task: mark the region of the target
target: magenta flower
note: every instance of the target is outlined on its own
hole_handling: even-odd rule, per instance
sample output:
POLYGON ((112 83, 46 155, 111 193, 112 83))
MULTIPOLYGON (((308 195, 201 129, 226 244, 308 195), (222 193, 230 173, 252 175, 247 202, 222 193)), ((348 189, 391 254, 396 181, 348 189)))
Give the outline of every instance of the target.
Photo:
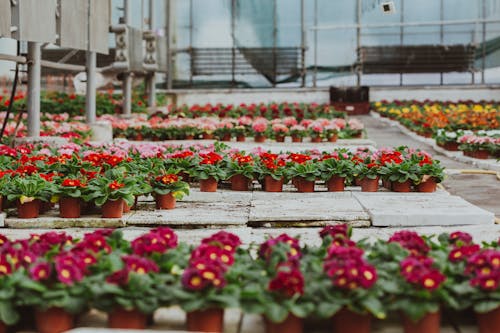
POLYGON ((38 262, 31 267, 29 271, 30 275, 30 278, 35 281, 47 280, 50 277, 51 273, 51 267, 49 263, 45 262, 38 262))

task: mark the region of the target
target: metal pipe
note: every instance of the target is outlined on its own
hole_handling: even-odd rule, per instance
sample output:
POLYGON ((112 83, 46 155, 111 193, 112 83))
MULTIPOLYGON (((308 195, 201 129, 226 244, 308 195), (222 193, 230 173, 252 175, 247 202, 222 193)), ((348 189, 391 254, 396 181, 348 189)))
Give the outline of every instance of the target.
POLYGON ((232 49, 232 71, 231 69, 232 76, 231 83, 231 87, 234 87, 235 85, 236 57, 235 33, 236 17, 236 0, 230 0, 231 2, 231 27, 232 49))
POLYGON ((86 70, 87 78, 86 85, 87 89, 86 94, 86 120, 87 124, 94 124, 96 121, 96 62, 96 52, 91 51, 87 51, 86 56, 86 70))
POLYGON ((481 84, 485 84, 485 79, 486 59, 486 10, 487 12, 486 4, 486 0, 482 0, 482 14, 483 18, 482 33, 482 61, 481 84))
POLYGON ((27 58, 23 56, 17 56, 6 54, 1 54, 0 52, 0 60, 3 61, 9 61, 16 62, 20 64, 26 64, 27 62, 27 58))
MULTIPOLYGON (((361 44, 361 23, 362 7, 361 0, 357 0, 356 5, 356 27, 356 49, 358 54, 358 58, 359 60, 359 55, 361 44)), ((361 72, 359 68, 356 71, 357 83, 358 88, 361 84, 361 72)))
POLYGON ((316 26, 309 27, 310 30, 324 30, 347 29, 355 29, 359 26, 363 29, 382 28, 406 26, 424 26, 447 25, 462 25, 466 24, 487 23, 500 23, 500 19, 478 19, 474 20, 460 20, 438 21, 409 22, 403 24, 399 23, 372 24, 366 25, 351 24, 341 25, 332 25, 316 26))
POLYGON ((41 72, 41 43, 37 42, 28 42, 28 94, 27 98, 28 114, 27 128, 28 130, 28 137, 40 137, 40 106, 41 72))
POLYGON ((132 111, 132 74, 130 73, 126 73, 124 74, 123 83, 123 115, 127 117, 131 115, 132 111))
POLYGON ((306 85, 306 65, 305 61, 306 51, 306 39, 305 18, 305 0, 301 0, 301 75, 302 81, 301 86, 303 89, 306 85))
POLYGON ((123 15, 124 20, 124 24, 129 25, 131 22, 131 18, 132 16, 130 2, 129 0, 123 0, 124 2, 123 1, 124 17, 123 15))
MULTIPOLYGON (((148 106, 151 107, 155 107, 156 105, 156 74, 157 73, 153 72, 148 75, 147 79, 148 95, 148 106)), ((155 1, 153 0, 149 0, 149 29, 154 32, 155 28, 155 24, 154 9, 155 1)))
POLYGON ((74 72, 81 72, 86 70, 86 67, 84 66, 79 65, 67 64, 56 62, 49 61, 45 60, 41 60, 41 66, 45 68, 49 68, 67 71, 74 72))
MULTIPOLYGON (((313 82, 313 87, 316 88, 317 86, 317 74, 318 54, 318 29, 314 30, 314 61, 313 82)), ((314 0, 314 25, 318 27, 318 0, 314 0)))

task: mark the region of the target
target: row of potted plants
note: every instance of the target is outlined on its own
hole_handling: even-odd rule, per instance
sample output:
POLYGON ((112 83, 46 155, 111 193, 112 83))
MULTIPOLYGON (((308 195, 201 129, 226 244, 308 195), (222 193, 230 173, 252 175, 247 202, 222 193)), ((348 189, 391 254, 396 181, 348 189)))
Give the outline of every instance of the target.
POLYGON ((500 108, 498 102, 483 102, 477 103, 470 101, 449 102, 427 101, 422 102, 414 101, 394 101, 392 102, 382 101, 373 103, 372 108, 382 116, 396 120, 411 130, 426 137, 430 137, 439 129, 444 129, 448 131, 465 130, 487 130, 500 128, 500 108))
POLYGON ((89 145, 81 146, 72 144, 58 150, 46 148, 36 149, 30 146, 21 146, 16 149, 0 145, 0 193, 5 203, 17 205, 18 216, 22 218, 37 217, 42 202, 52 203, 59 202, 60 213, 64 217, 79 218, 83 201, 90 212, 94 206, 102 207, 103 218, 121 217, 125 204, 125 211, 134 204, 136 197, 152 194, 155 198, 158 208, 172 209, 175 205, 175 199, 189 193, 189 186, 186 181, 198 181, 202 192, 215 192, 219 181, 230 181, 233 190, 247 191, 254 178, 259 181, 267 192, 281 192, 284 184, 291 180, 300 192, 313 192, 316 180, 323 180, 330 191, 343 191, 345 185, 359 180, 363 191, 377 191, 380 177, 395 191, 410 191, 412 185, 417 185, 420 191, 434 191, 437 183, 443 180, 444 174, 439 162, 424 152, 401 147, 394 150, 381 150, 374 153, 364 149, 353 153, 343 148, 329 153, 314 152, 275 154, 257 150, 253 155, 238 151, 221 144, 200 150, 195 146, 187 149, 181 146, 168 151, 161 145, 149 147, 149 156, 130 145, 127 152, 118 146, 111 145, 101 149, 89 145), (70 205, 72 209, 66 212, 66 205, 70 205))
POLYGON ((130 119, 108 116, 104 116, 100 119, 110 121, 113 127, 115 137, 121 137, 136 140, 152 140, 156 141, 176 139, 217 139, 221 141, 230 141, 233 137, 238 141, 245 141, 247 137, 252 136, 256 142, 263 142, 268 138, 284 143, 286 137, 290 136, 293 142, 302 142, 304 138, 309 137, 312 142, 330 141, 334 142, 339 138, 345 139, 361 137, 364 131, 364 125, 357 119, 332 118, 334 119, 319 118, 315 120, 305 119, 299 121, 294 117, 288 117, 281 119, 268 120, 262 117, 252 118, 245 116, 237 118, 217 118, 213 117, 183 118, 169 118, 165 119, 153 116, 148 119, 140 115, 130 119))
POLYGON ((33 315, 39 333, 58 333, 73 328, 75 316, 94 308, 108 313, 108 326, 112 328, 144 329, 155 311, 161 307, 179 306, 187 313, 186 326, 189 331, 222 332, 225 308, 239 308, 244 313, 261 315, 269 332, 302 333, 305 318, 332 321, 335 333, 369 333, 374 320, 400 317, 405 333, 421 332, 436 333, 440 331, 441 313, 472 311, 476 313, 480 333, 496 333, 500 318, 500 251, 498 242, 476 244, 470 235, 462 232, 423 237, 412 231, 398 231, 387 240, 354 242, 351 238, 351 231, 345 224, 325 227, 320 233, 323 243, 319 246, 302 246, 299 239, 284 234, 244 248, 237 235, 222 231, 204 239, 195 247, 178 242, 175 232, 168 228, 158 228, 127 242, 119 230, 99 230, 75 239, 64 233, 51 232, 19 240, 10 240, 1 235, 0 258, 0 277, 2 288, 0 319, 4 326, 16 324, 22 316, 21 324, 29 324, 33 315))

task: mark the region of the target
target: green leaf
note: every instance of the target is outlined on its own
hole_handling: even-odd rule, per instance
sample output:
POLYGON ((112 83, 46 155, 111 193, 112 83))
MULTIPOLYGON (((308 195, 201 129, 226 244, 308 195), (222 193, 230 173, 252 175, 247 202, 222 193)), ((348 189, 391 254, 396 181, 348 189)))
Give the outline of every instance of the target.
POLYGON ((500 301, 496 300, 482 300, 474 306, 474 310, 479 313, 486 313, 491 311, 499 307, 500 305, 500 301))
POLYGON ((265 312, 265 316, 271 321, 275 323, 279 323, 284 321, 288 315, 288 313, 289 313, 287 309, 275 303, 271 303, 267 304, 267 311, 265 312))
POLYGON ((0 302, 0 318, 5 324, 10 326, 10 325, 16 324, 20 317, 13 304, 14 303, 8 302, 0 302))

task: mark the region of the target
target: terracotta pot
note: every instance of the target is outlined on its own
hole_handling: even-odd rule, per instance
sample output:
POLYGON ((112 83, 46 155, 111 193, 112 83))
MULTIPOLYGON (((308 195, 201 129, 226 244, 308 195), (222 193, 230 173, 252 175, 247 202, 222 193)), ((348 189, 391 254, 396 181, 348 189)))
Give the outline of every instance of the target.
POLYGON ((142 134, 136 134, 134 140, 137 141, 142 141, 143 139, 143 138, 142 134))
POLYGON ((434 178, 433 178, 428 179, 428 180, 417 185, 416 186, 418 192, 422 192, 427 193, 435 192, 437 187, 437 184, 434 178))
POLYGON ((224 134, 221 138, 220 141, 222 141, 226 142, 231 141, 231 133, 226 133, 228 134, 224 134))
POLYGON ((296 185, 298 192, 303 193, 310 193, 314 192, 315 181, 309 181, 301 177, 297 177, 297 181, 296 185))
POLYGON ((118 307, 108 314, 108 327, 115 329, 144 329, 146 328, 148 316, 137 310, 126 310, 120 307, 118 307))
POLYGON ((254 138, 254 142, 260 143, 264 143, 266 140, 266 136, 262 135, 255 135, 254 138))
POLYGON ((20 218, 36 218, 39 216, 40 208, 40 200, 36 199, 35 200, 21 204, 18 200, 17 204, 18 216, 20 218))
POLYGON ((378 177, 375 179, 371 179, 366 177, 362 179, 361 184, 361 191, 364 192, 377 192, 379 183, 379 179, 378 177))
POLYGON ((269 320, 265 318, 266 329, 266 333, 303 333, 303 319, 299 318, 292 314, 289 314, 287 318, 283 322, 279 323, 274 323, 269 320))
POLYGON ((463 151, 463 154, 464 156, 473 157, 473 152, 471 151, 463 151))
POLYGON ((156 209, 168 209, 166 210, 174 209, 176 205, 176 200, 172 193, 169 193, 165 194, 157 194, 155 195, 156 209))
POLYGON ((44 311, 38 309, 35 314, 35 320, 38 333, 61 333, 70 330, 74 328, 74 316, 60 308, 50 308, 44 311))
POLYGON ((216 192, 217 190, 217 181, 212 177, 209 178, 204 180, 201 180, 199 181, 200 185, 200 191, 203 192, 216 192))
POLYGON ((489 157, 489 151, 487 150, 479 150, 472 152, 472 157, 478 159, 488 159, 489 157))
POLYGON ((0 333, 7 333, 8 329, 8 326, 6 324, 1 321, 0 322, 0 333))
POLYGON ((500 327, 500 307, 499 307, 491 311, 484 313, 476 313, 477 324, 478 324, 479 333, 497 333, 500 327))
POLYGON ((345 177, 333 176, 326 182, 327 187, 329 192, 339 192, 344 191, 345 185, 345 177))
POLYGON ((282 192, 283 186, 283 179, 277 180, 276 180, 270 176, 265 176, 264 181, 265 185, 264 186, 266 192, 282 192))
POLYGON ((441 314, 439 310, 438 312, 434 313, 429 313, 419 320, 415 322, 408 318, 407 316, 403 315, 403 323, 404 333, 440 333, 440 322, 441 314))
POLYGON ((356 313, 344 308, 337 313, 332 317, 333 329, 335 333, 370 333, 371 327, 371 323, 372 317, 366 313, 365 315, 356 313))
POLYGON ((223 333, 224 309, 208 309, 204 310, 195 311, 187 313, 186 318, 186 322, 187 330, 193 332, 217 332, 223 333))
POLYGON ((186 135, 185 138, 185 140, 193 140, 194 139, 194 135, 186 135))
POLYGON ((123 206, 124 202, 122 198, 117 200, 108 200, 102 207, 102 217, 105 218, 121 218, 123 215, 123 206))
POLYGON ((246 177, 242 175, 238 174, 235 175, 234 175, 230 178, 231 184, 231 190, 236 191, 248 191, 250 181, 251 180, 246 177))
POLYGON ((387 189, 390 190, 392 190, 392 183, 391 181, 386 179, 382 179, 382 186, 387 189))
POLYGON ((447 142, 445 143, 438 146, 440 146, 446 150, 451 151, 458 151, 459 149, 459 144, 456 142, 447 142))
POLYGON ((129 213, 131 211, 132 207, 130 206, 125 202, 123 204, 123 213, 129 213))
POLYGON ((303 138, 298 136, 292 136, 291 139, 292 137, 292 142, 295 143, 299 143, 303 142, 303 138))
POLYGON ((397 192, 411 192, 411 190, 412 182, 409 180, 406 181, 401 183, 401 182, 394 181, 396 182, 392 182, 392 191, 397 192))
POLYGON ((202 139, 205 140, 210 140, 214 138, 214 135, 213 134, 203 133, 202 135, 202 139))
POLYGON ((236 138, 237 142, 245 142, 246 138, 245 135, 238 135, 236 138))
POLYGON ((334 143, 332 142, 336 142, 338 139, 338 135, 337 134, 330 136, 328 139, 328 141, 334 143))
POLYGON ((311 142, 315 143, 319 143, 322 142, 322 138, 320 137, 311 137, 311 142))
POLYGON ((59 201, 59 216, 63 218, 79 218, 81 215, 81 199, 79 198, 65 197, 61 197, 59 201))
POLYGON ((285 136, 276 136, 275 139, 276 142, 281 142, 279 143, 285 142, 285 136))
POLYGON ((362 178, 358 177, 355 177, 354 180, 354 185, 359 186, 361 186, 362 182, 362 178))

